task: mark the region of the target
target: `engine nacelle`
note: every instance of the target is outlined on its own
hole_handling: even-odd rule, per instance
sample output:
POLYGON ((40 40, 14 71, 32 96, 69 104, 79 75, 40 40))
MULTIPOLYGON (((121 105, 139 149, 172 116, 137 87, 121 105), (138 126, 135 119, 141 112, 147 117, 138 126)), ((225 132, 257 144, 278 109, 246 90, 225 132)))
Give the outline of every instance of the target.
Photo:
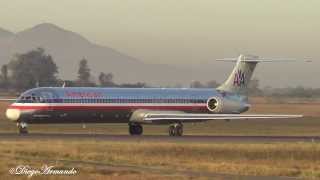
POLYGON ((236 114, 244 112, 248 110, 250 106, 250 105, 244 102, 236 101, 238 100, 233 100, 229 98, 223 98, 223 99, 219 97, 212 97, 207 100, 207 108, 210 113, 234 113, 236 114))
POLYGON ((207 104, 207 108, 210 112, 214 113, 218 113, 222 111, 223 105, 223 103, 221 99, 216 97, 212 97, 208 99, 207 104))

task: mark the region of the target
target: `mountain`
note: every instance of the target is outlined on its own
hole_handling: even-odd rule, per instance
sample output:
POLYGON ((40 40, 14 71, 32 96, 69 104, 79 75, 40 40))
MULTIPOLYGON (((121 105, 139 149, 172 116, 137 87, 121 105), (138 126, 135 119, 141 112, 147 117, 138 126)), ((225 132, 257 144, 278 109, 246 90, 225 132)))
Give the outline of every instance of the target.
POLYGON ((0 29, 0 65, 7 63, 17 53, 24 53, 30 50, 40 47, 45 49, 48 54, 52 55, 59 68, 59 76, 63 79, 76 79, 79 61, 83 58, 87 59, 93 75, 97 77, 100 72, 113 72, 116 82, 125 83, 130 83, 141 81, 156 85, 172 85, 180 83, 190 82, 190 77, 188 77, 188 69, 172 67, 167 65, 155 64, 148 64, 128 55, 127 55, 109 47, 101 46, 91 42, 79 34, 64 29, 53 24, 44 23, 14 34, 4 30, 0 29))
MULTIPOLYGON (((113 73, 117 83, 124 83, 145 82, 152 85, 159 85, 163 86, 180 84, 187 85, 193 80, 200 80, 204 81, 215 80, 222 82, 228 76, 234 64, 230 63, 218 63, 212 60, 205 63, 201 63, 188 64, 187 61, 178 65, 177 66, 161 64, 149 64, 145 62, 112 48, 96 44, 85 38, 79 34, 49 23, 43 23, 17 33, 13 33, 4 29, 0 28, 0 66, 10 61, 16 53, 24 53, 33 49, 40 47, 44 48, 48 54, 52 55, 59 68, 59 78, 72 80, 77 78, 78 64, 81 59, 85 58, 88 60, 93 76, 97 77, 100 72, 113 73)), ((295 62, 297 63, 264 63, 259 66, 255 74, 263 86, 268 85, 279 87, 295 86, 300 85, 315 87, 319 87, 318 79, 309 77, 315 77, 315 74, 319 74, 319 64, 317 50, 312 44, 307 41, 301 45, 307 48, 295 48, 296 54, 292 53, 294 51, 287 47, 281 49, 273 50, 269 48, 257 51, 258 55, 271 54, 279 54, 281 58, 284 50, 284 57, 305 57, 304 54, 310 55, 314 61, 313 63, 295 62)), ((223 48, 226 50, 221 51, 217 48, 212 47, 212 59, 223 57, 233 52, 231 45, 223 48)), ((179 61, 184 62, 184 58, 179 61)))
POLYGON ((0 28, 0 63, 1 65, 6 62, 7 62, 11 52, 12 39, 13 40, 15 36, 15 34, 11 32, 4 29, 0 28))
POLYGON ((14 36, 14 33, 11 32, 4 29, 0 28, 0 38, 6 38, 14 36))

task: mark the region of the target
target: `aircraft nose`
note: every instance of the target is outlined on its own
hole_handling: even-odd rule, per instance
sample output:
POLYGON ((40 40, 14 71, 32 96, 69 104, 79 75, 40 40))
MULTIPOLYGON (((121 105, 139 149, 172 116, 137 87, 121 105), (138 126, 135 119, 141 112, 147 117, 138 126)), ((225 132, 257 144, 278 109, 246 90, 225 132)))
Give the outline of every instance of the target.
POLYGON ((10 109, 10 108, 6 110, 6 116, 9 120, 13 121, 17 121, 19 118, 21 114, 21 111, 18 109, 10 109))

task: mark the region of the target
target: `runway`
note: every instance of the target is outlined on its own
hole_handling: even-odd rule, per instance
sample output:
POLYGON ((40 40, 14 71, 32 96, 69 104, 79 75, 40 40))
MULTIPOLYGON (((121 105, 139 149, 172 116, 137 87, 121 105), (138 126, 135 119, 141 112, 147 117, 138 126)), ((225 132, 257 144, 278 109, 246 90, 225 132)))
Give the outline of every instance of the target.
POLYGON ((132 141, 135 142, 180 142, 201 143, 236 142, 254 142, 258 143, 277 142, 320 142, 320 136, 202 136, 186 135, 179 137, 172 137, 164 135, 145 135, 139 136, 121 135, 99 134, 70 134, 60 133, 62 134, 54 133, 32 133, 25 135, 21 135, 14 133, 0 133, 0 140, 45 140, 49 140, 53 139, 57 140, 61 139, 62 140, 91 140, 89 139, 96 140, 120 142, 132 141))

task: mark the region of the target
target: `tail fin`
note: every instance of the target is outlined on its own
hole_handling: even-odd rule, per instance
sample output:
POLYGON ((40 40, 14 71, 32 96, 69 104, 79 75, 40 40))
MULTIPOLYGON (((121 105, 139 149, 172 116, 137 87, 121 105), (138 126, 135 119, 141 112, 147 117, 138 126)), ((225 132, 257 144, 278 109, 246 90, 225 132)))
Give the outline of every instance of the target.
POLYGON ((240 55, 237 60, 233 58, 225 59, 219 59, 217 60, 224 61, 236 61, 236 65, 227 80, 220 86, 216 89, 223 91, 235 93, 240 94, 247 94, 248 89, 248 85, 250 81, 255 68, 258 62, 261 61, 258 56, 246 55, 240 55))
MULTIPOLYGON (((301 61, 297 59, 287 58, 261 58, 257 56, 249 55, 241 55, 237 58, 232 58, 216 59, 219 61, 223 61, 236 62, 236 65, 233 70, 231 74, 225 82, 220 86, 216 89, 223 91, 234 93, 247 95, 248 91, 248 85, 250 82, 253 73, 258 62, 272 62, 293 61, 301 61)), ((302 59, 306 62, 311 62, 313 61, 308 58, 307 58, 302 59)))

